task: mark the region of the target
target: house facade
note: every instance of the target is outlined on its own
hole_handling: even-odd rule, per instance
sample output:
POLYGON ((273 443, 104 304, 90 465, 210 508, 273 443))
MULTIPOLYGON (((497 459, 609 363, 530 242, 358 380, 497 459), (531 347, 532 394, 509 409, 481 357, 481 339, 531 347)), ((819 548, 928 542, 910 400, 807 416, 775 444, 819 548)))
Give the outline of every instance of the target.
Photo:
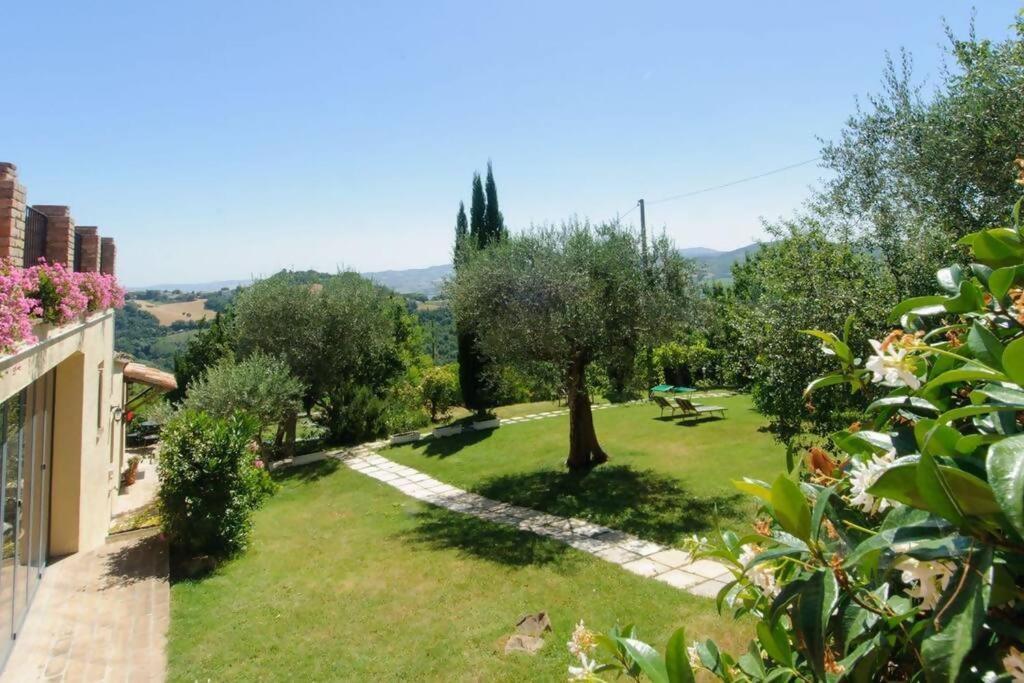
MULTIPOLYGON (((7 659, 50 559, 93 549, 105 542, 124 457, 124 363, 114 358, 114 311, 96 311, 62 326, 38 326, 34 331, 37 341, 0 358, 0 509, 3 539, 0 557, 0 664, 7 659)), ((84 272, 114 273, 115 247, 112 239, 101 237, 97 228, 77 226, 66 205, 28 205, 14 165, 0 162, 0 257, 15 266, 32 266, 41 258, 84 272)))

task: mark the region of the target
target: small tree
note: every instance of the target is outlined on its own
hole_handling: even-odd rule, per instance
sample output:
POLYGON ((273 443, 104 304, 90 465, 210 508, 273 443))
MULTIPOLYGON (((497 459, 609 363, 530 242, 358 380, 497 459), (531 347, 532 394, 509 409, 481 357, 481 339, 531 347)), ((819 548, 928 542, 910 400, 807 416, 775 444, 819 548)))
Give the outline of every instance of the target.
POLYGON ((645 269, 638 236, 616 225, 597 226, 573 221, 558 228, 545 228, 512 238, 475 254, 461 267, 449 289, 458 323, 475 332, 485 353, 503 362, 541 361, 555 365, 564 374, 570 412, 570 440, 567 467, 578 471, 607 460, 595 433, 586 378, 588 365, 605 361, 627 337, 656 343, 670 336, 674 327, 687 318, 691 293, 696 291, 694 273, 687 260, 680 258, 666 237, 655 241, 649 267, 645 269))
POLYGON ((457 404, 460 399, 457 368, 454 364, 450 364, 431 368, 424 372, 421 389, 425 406, 430 413, 431 421, 436 421, 438 417, 447 414, 451 407, 457 404))
POLYGON ((211 368, 197 381, 190 386, 184 403, 185 407, 206 412, 216 417, 225 418, 236 412, 243 412, 256 418, 261 444, 266 427, 276 427, 275 447, 281 447, 287 435, 289 448, 294 442, 294 431, 291 427, 299 410, 305 390, 303 383, 292 375, 286 361, 259 352, 237 363, 227 358, 211 368))

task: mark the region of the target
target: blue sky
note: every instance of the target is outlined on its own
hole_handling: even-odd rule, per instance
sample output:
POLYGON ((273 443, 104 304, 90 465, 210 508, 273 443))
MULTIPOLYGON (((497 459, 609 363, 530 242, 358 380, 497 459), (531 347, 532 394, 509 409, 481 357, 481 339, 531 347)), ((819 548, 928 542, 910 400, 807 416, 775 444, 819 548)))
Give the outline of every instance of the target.
MULTIPOLYGON (((962 34, 972 13, 969 3, 938 0, 833 2, 450 2, 218 1, 61 3, 15 2, 4 8, 7 95, 0 111, 0 160, 16 162, 32 203, 67 203, 79 224, 95 224, 118 241, 120 279, 129 285, 243 278, 290 268, 381 270, 446 263, 458 201, 469 197, 471 174, 493 159, 502 209, 512 230, 577 214, 598 220, 629 210, 640 196, 652 200, 740 178, 817 156, 817 137, 833 138, 854 108, 854 98, 877 89, 886 50, 911 49, 919 79, 933 83, 940 66, 943 17, 962 34)), ((790 215, 822 173, 813 164, 743 185, 649 208, 648 226, 665 228, 680 246, 738 247, 761 235, 760 219, 790 215)), ((1019 2, 987 0, 975 10, 979 36, 1006 37, 1019 2)))

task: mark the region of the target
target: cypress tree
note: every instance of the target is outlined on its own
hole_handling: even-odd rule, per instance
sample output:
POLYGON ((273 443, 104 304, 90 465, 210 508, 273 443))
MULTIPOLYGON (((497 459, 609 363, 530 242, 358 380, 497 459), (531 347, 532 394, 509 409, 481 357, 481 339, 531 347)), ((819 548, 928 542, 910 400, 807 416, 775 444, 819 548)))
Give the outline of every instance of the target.
MULTIPOLYGON (((460 387, 464 405, 469 409, 481 414, 496 405, 492 389, 489 360, 480 351, 477 336, 472 330, 457 329, 457 339, 460 387)), ((473 176, 468 238, 465 245, 465 249, 481 249, 496 241, 490 232, 492 223, 488 226, 488 202, 480 174, 475 172, 473 176)), ((488 168, 488 186, 493 194, 496 208, 496 192, 489 163, 488 168)), ((460 264, 462 258, 457 253, 455 261, 456 269, 460 264)), ((457 221, 457 242, 460 222, 457 221)), ((459 220, 465 220, 462 213, 459 220)))
POLYGON ((470 214, 470 241, 474 249, 487 245, 484 236, 486 229, 486 201, 482 182, 479 173, 474 173, 473 177, 470 214))
POLYGON ((457 267, 461 259, 461 255, 466 247, 466 243, 468 236, 468 222, 465 210, 464 203, 460 201, 456 222, 455 239, 455 243, 453 261, 457 267))
POLYGON ((502 214, 499 209, 496 186, 491 163, 488 160, 487 168, 485 196, 486 202, 484 221, 484 232, 480 241, 482 249, 489 244, 503 240, 507 235, 502 214))

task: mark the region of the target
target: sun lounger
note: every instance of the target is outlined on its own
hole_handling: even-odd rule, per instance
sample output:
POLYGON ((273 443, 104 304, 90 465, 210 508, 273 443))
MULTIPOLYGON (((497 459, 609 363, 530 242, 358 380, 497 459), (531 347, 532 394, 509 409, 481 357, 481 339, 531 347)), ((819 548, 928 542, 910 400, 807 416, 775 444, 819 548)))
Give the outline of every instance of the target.
POLYGON ((665 409, 670 409, 670 415, 674 415, 675 411, 681 409, 675 405, 670 402, 665 398, 661 396, 653 396, 653 399, 658 406, 661 410, 661 415, 663 415, 665 409))
POLYGON ((717 414, 724 419, 727 408, 721 406, 705 405, 694 405, 691 401, 680 398, 673 399, 681 411, 681 417, 686 418, 697 418, 706 415, 713 415, 717 414))

